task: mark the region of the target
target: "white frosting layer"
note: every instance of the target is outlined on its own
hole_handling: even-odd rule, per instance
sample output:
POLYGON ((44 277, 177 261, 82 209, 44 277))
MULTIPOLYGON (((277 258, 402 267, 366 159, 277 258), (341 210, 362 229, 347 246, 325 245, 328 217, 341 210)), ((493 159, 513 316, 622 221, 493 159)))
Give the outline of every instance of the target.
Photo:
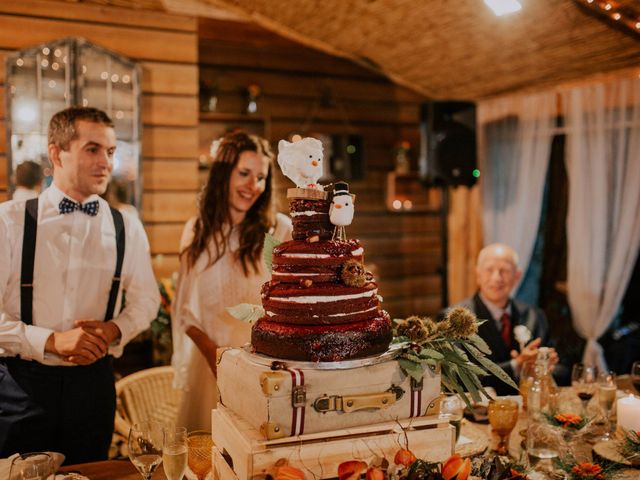
MULTIPOLYGON (((329 258, 332 256, 328 254, 318 254, 296 253, 286 253, 281 256, 285 258, 309 258, 322 259, 329 258)), ((361 256, 363 253, 363 247, 357 249, 350 252, 352 256, 361 256)), ((336 257, 340 259, 340 256, 336 257)))
POLYGON ((323 303, 362 298, 373 296, 377 294, 377 289, 374 289, 356 294, 328 296, 309 296, 287 297, 284 298, 280 297, 271 297, 271 301, 279 301, 287 303, 311 304, 318 303, 323 303))
POLYGON ((327 213, 323 212, 307 211, 304 211, 300 212, 289 212, 292 217, 300 216, 304 216, 323 215, 327 215, 327 213))
MULTIPOLYGON (((379 307, 373 307, 371 308, 366 310, 349 313, 342 313, 325 315, 325 316, 330 317, 337 317, 352 316, 372 311, 377 309, 379 307)), ((268 316, 274 316, 277 314, 269 311, 265 311, 268 316)), ((317 315, 312 315, 312 318, 319 318, 319 316, 317 315)))
POLYGON ((362 247, 361 247, 357 249, 352 251, 351 254, 353 256, 359 256, 363 254, 363 252, 364 252, 362 247))
POLYGON ((272 274, 275 278, 275 276, 284 277, 291 277, 296 276, 294 277, 303 276, 308 276, 306 277, 322 275, 318 273, 306 273, 286 272, 275 272, 275 270, 272 274))

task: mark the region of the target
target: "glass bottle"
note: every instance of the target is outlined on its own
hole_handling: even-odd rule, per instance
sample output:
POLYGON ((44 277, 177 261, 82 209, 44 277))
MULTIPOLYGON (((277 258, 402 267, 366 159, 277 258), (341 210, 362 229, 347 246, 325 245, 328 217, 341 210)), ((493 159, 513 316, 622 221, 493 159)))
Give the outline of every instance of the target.
POLYGON ((541 347, 536 358, 533 380, 528 392, 527 411, 528 418, 527 439, 526 443, 528 456, 532 467, 539 471, 553 471, 552 460, 558 456, 559 449, 563 441, 562 434, 556 428, 552 427, 544 417, 545 414, 553 414, 557 407, 558 388, 553 378, 550 366, 550 352, 549 348, 541 347))

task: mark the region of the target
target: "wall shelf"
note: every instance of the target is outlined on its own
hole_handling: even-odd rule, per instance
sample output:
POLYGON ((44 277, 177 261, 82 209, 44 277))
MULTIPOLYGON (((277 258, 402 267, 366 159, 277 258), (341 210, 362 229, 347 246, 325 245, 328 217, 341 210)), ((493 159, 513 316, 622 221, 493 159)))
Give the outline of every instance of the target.
POLYGON ((427 187, 421 181, 419 173, 415 172, 404 174, 399 174, 395 172, 388 172, 387 177, 385 203, 388 210, 395 213, 439 213, 442 203, 441 187, 427 187))

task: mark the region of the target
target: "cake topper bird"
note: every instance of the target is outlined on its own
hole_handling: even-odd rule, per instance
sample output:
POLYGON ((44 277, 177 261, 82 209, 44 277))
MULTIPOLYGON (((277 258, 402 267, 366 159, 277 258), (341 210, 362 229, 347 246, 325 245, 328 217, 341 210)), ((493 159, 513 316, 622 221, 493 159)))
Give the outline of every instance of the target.
POLYGON ((349 192, 349 188, 347 182, 336 182, 334 188, 333 198, 330 206, 329 215, 331 223, 335 226, 333 235, 333 239, 338 240, 346 240, 346 235, 344 227, 351 224, 354 216, 354 201, 353 197, 349 192))
POLYGON ((318 179, 322 176, 323 170, 322 165, 323 151, 322 142, 312 137, 307 137, 300 140, 292 142, 281 140, 278 145, 278 163, 284 175, 290 179, 300 188, 314 188, 323 191, 323 187, 317 184, 318 179))

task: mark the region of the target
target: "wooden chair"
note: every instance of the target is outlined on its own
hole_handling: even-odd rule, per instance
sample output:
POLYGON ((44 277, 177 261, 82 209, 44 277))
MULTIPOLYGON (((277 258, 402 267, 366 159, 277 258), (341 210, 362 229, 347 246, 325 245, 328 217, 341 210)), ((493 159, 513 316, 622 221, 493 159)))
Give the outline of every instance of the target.
POLYGON ((133 373, 117 381, 115 385, 117 401, 114 434, 110 457, 127 456, 127 440, 130 426, 135 423, 147 420, 154 420, 166 425, 174 424, 176 420, 182 392, 172 387, 173 377, 173 368, 169 366, 161 366, 147 369, 133 373))

